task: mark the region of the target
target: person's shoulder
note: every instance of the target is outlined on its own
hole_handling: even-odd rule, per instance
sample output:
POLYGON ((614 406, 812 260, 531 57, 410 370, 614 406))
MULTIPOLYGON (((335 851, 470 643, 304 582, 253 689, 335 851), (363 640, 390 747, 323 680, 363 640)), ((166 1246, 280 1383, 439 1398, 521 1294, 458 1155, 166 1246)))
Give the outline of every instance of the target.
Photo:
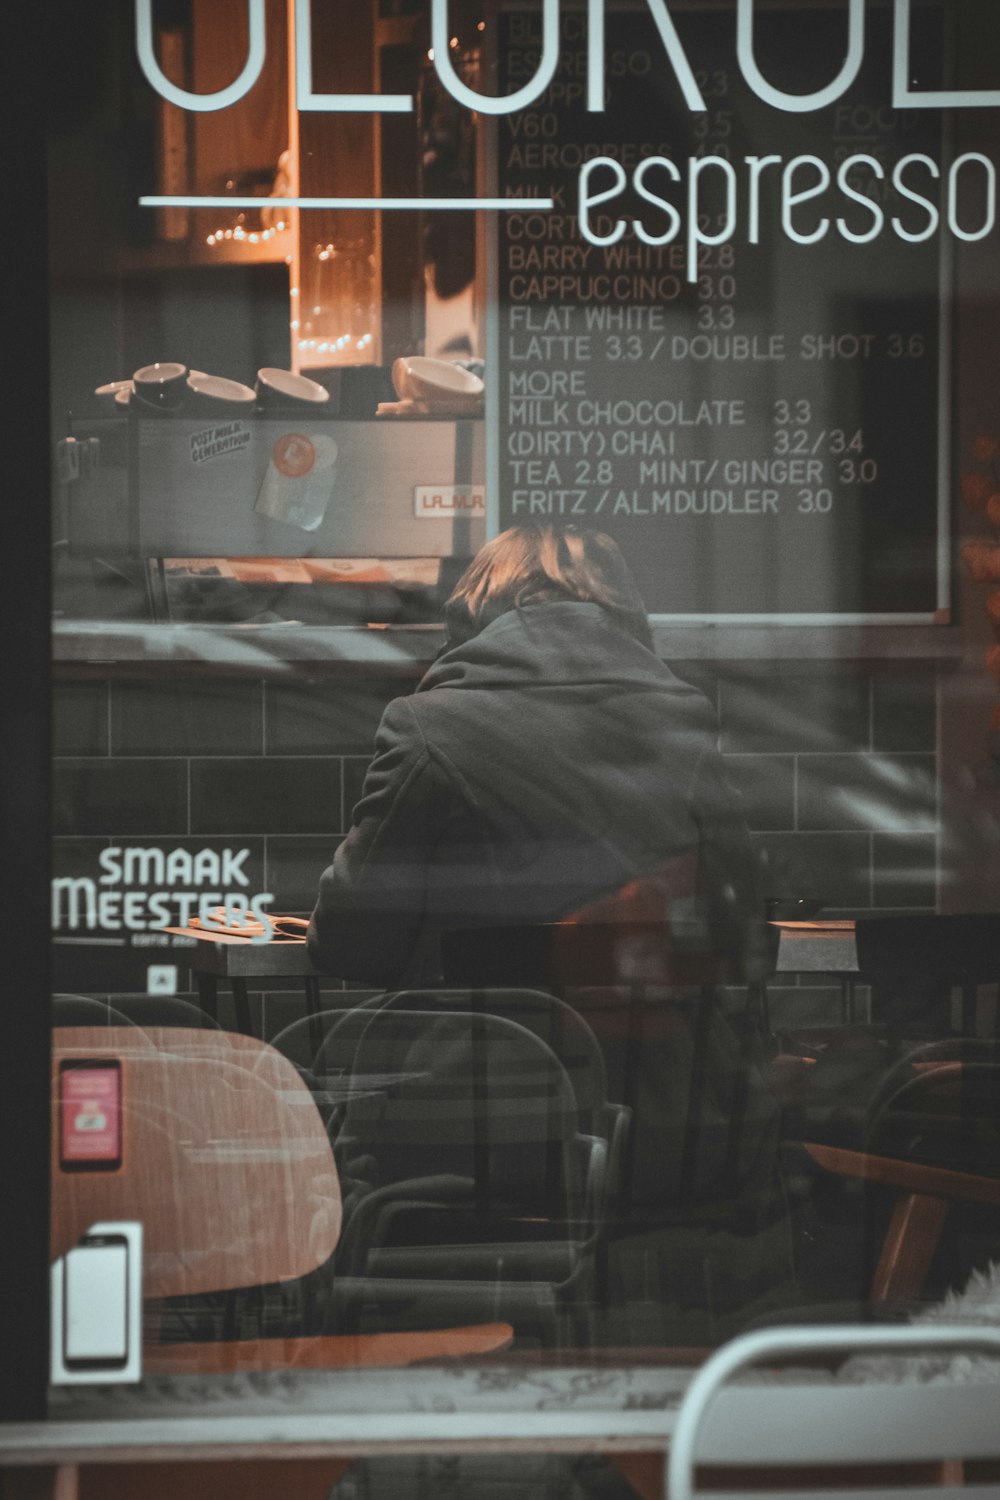
POLYGON ((426 738, 422 717, 419 711, 420 700, 412 695, 404 695, 391 699, 385 706, 376 734, 376 750, 384 750, 391 747, 405 747, 409 745, 424 747, 426 738))

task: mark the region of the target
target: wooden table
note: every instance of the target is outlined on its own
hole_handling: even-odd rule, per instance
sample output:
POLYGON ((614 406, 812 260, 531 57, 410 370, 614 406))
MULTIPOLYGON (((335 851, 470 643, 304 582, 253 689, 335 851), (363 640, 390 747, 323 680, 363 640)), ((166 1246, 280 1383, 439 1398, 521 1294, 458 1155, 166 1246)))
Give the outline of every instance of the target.
POLYGON ((304 984, 307 1015, 316 1018, 321 1008, 320 989, 321 972, 311 963, 305 943, 279 939, 263 943, 221 934, 211 940, 206 939, 203 931, 187 927, 164 929, 175 939, 191 938, 192 946, 177 949, 195 974, 200 1003, 205 1014, 215 1021, 218 1016, 218 986, 220 978, 228 980, 232 993, 238 1031, 253 1035, 248 988, 250 979, 299 978, 304 984))
POLYGON ((842 1022, 849 1025, 866 1018, 858 1015, 856 985, 859 972, 855 925, 853 921, 831 922, 812 921, 797 923, 774 923, 769 925, 779 930, 779 943, 775 970, 776 974, 803 974, 829 976, 837 979, 841 986, 842 1022))

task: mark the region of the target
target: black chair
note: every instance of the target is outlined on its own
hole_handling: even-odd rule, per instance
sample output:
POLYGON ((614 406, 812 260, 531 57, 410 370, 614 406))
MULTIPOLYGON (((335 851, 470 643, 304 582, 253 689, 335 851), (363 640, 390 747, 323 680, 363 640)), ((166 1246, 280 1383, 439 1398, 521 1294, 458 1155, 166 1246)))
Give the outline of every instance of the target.
MULTIPOLYGON (((606 1162, 600 1205, 600 1231, 592 1248, 595 1253, 599 1300, 606 1305, 608 1292, 605 1226, 617 1217, 631 1113, 626 1106, 609 1100, 605 1060, 595 1034, 581 1015, 562 1000, 544 991, 511 989, 478 989, 451 991, 408 991, 386 994, 380 1007, 387 1010, 413 1010, 448 1014, 459 1011, 496 1016, 516 1022, 534 1034, 551 1050, 567 1073, 577 1104, 577 1124, 582 1136, 598 1137, 605 1144, 606 1162)), ((555 1157, 549 1163, 554 1182, 557 1169, 555 1157)))
POLYGON ((551 1050, 524 1026, 495 1015, 447 1010, 415 1011, 392 1008, 357 1012, 357 1032, 343 1022, 327 1038, 315 1072, 335 1067, 338 1055, 347 1058, 352 1080, 334 1147, 344 1191, 345 1220, 334 1285, 342 1328, 505 1319, 521 1333, 556 1343, 584 1326, 594 1287, 593 1248, 601 1220, 606 1160, 605 1142, 578 1130, 578 1104, 567 1074, 551 1050))
MULTIPOLYGON (((381 1001, 381 995, 359 997, 358 992, 343 992, 336 1003, 319 1010, 311 1010, 308 1015, 290 1023, 269 1039, 269 1044, 289 1059, 316 1097, 322 1112, 328 1113, 330 1099, 323 1101, 319 1096, 329 1093, 329 1066, 324 1060, 329 1039, 344 1023, 353 1024, 350 1018, 367 1006, 375 1009, 381 1001)), ((336 1067, 339 1075, 344 1071, 344 1060, 339 1055, 336 1067)))
POLYGON ((739 952, 713 948, 706 933, 639 919, 591 920, 445 933, 443 943, 445 983, 475 987, 526 986, 554 994, 580 1014, 596 1036, 606 1061, 609 1096, 628 1108, 631 1128, 607 1231, 609 1331, 620 1342, 707 1343, 736 1329, 749 1310, 789 1295, 793 1274, 791 1233, 779 1163, 778 1108, 763 1080, 769 1040, 759 972, 749 982, 739 952))

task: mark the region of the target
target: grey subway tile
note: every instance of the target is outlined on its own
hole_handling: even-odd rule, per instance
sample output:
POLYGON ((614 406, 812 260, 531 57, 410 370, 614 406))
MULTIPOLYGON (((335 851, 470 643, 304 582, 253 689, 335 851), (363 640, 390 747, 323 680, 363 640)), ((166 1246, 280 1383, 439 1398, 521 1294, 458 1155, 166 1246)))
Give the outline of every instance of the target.
POLYGON ((843 991, 840 984, 812 984, 805 986, 775 987, 768 984, 768 1008, 772 1031, 783 1030, 791 1031, 838 1024, 843 1022, 843 991))
POLYGON ((273 908, 277 911, 310 911, 315 903, 320 875, 331 862, 340 839, 336 837, 311 837, 303 835, 296 837, 284 837, 272 836, 267 839, 267 873, 268 889, 274 896, 273 908))
POLYGON ((52 840, 52 873, 54 878, 97 878, 100 872, 98 861, 101 851, 107 847, 110 841, 103 837, 57 837, 52 840))
POLYGON ((936 840, 933 835, 917 834, 895 836, 875 835, 873 856, 874 888, 874 905, 879 908, 933 907, 936 899, 937 879, 937 855, 936 840))
POLYGON ((57 761, 54 766, 53 803, 53 829, 56 834, 107 834, 117 837, 137 835, 183 834, 187 832, 187 764, 184 760, 85 759, 57 761))
POLYGON ((722 751, 737 752, 785 752, 867 748, 870 736, 869 686, 867 677, 850 674, 773 675, 723 680, 721 684, 722 751))
POLYGON ((882 833, 928 832, 936 825, 936 768, 933 756, 817 755, 798 758, 798 827, 803 830, 837 830, 862 829, 882 833))
POLYGON ((109 744, 108 723, 108 683, 91 681, 77 683, 56 683, 53 688, 52 710, 53 752, 56 756, 102 756, 108 753, 109 744))
POLYGON ((934 751, 936 743, 936 706, 935 679, 932 673, 883 674, 879 671, 873 679, 873 749, 885 751, 934 751))
POLYGON ((112 684, 111 709, 112 752, 116 755, 261 755, 263 748, 262 683, 252 680, 210 679, 112 684))
POLYGON ((762 859, 762 881, 765 895, 820 898, 826 908, 867 909, 871 906, 871 840, 866 833, 758 833, 752 836, 762 859))
POLYGON ((400 682, 355 682, 321 680, 266 684, 266 754, 281 755, 371 754, 378 725, 387 702, 400 695, 400 682))
POLYGON ((794 828, 794 758, 790 756, 739 755, 725 757, 725 771, 727 778, 740 794, 745 819, 751 830, 790 830, 794 828))
POLYGON ((197 833, 258 834, 274 833, 339 834, 341 817, 341 763, 339 759, 270 758, 258 760, 196 760, 191 763, 192 830, 197 833))

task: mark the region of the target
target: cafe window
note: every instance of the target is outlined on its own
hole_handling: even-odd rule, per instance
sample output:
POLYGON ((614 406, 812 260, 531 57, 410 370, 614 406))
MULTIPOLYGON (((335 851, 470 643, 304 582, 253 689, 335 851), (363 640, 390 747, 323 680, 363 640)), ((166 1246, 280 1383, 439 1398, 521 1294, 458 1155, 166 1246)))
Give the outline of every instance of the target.
POLYGON ((390 1369, 406 1398, 473 1412, 498 1380, 524 1394, 541 1372, 602 1371, 620 1404, 664 1412, 706 1353, 742 1331, 781 1324, 897 1318, 1000 1301, 1000 931, 1000 488, 997 17, 988 3, 496 3, 492 0, 139 0, 101 8, 61 5, 48 120, 53 788, 51 860, 51 1417, 98 1414, 94 1386, 170 1416, 198 1378, 211 1394, 246 1376, 257 1408, 293 1385, 309 1411, 390 1369))

